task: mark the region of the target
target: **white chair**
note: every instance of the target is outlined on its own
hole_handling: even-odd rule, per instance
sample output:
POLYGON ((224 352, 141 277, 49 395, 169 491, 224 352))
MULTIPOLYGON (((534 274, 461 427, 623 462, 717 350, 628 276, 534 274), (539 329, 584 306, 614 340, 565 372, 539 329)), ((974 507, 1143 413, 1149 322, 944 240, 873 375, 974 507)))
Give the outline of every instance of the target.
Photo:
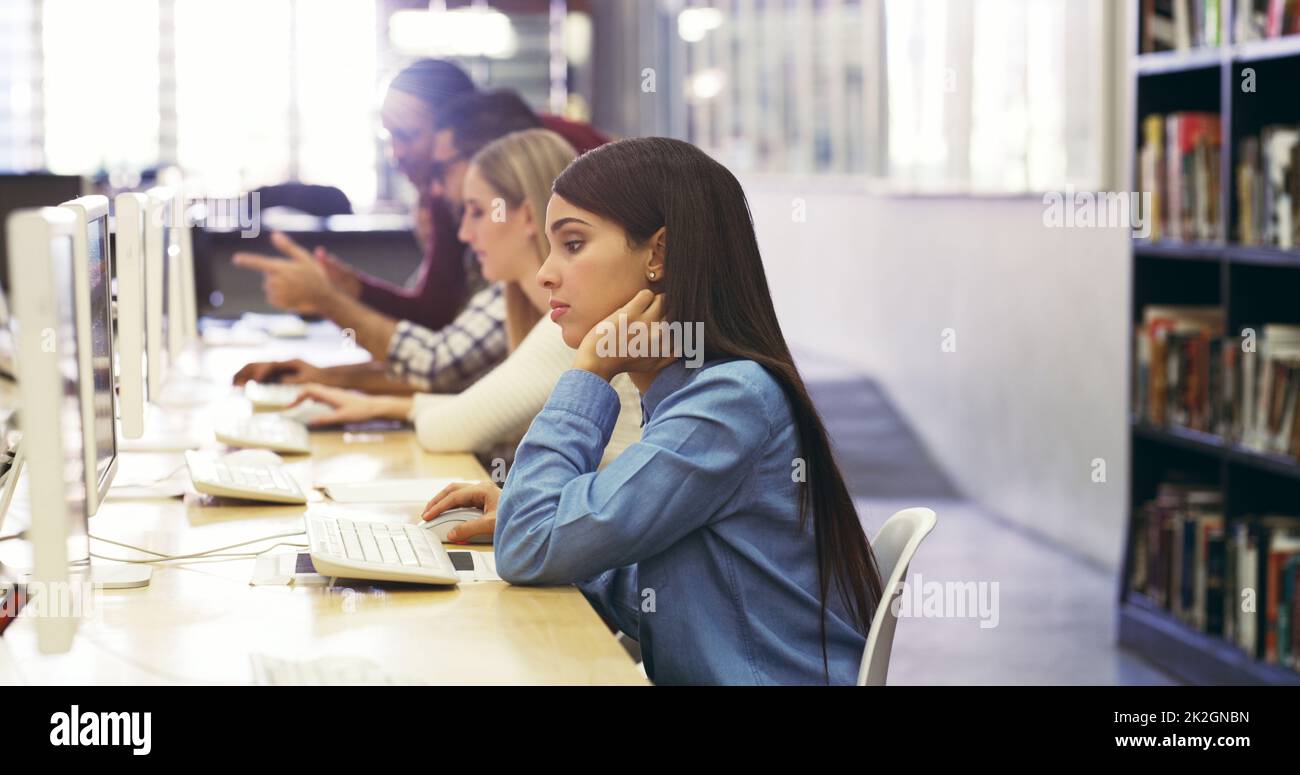
POLYGON ((921 542, 937 524, 936 514, 932 509, 916 507, 898 511, 887 520, 871 543, 883 584, 882 601, 875 612, 866 643, 858 677, 858 686, 885 686, 897 618, 891 604, 907 574, 909 564, 921 542))

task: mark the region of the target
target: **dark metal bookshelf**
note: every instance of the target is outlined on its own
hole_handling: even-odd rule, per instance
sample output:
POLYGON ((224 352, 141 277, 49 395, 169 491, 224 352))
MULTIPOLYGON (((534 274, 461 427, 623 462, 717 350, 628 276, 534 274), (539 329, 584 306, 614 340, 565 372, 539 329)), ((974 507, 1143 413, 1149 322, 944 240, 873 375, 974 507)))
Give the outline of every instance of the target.
POLYGON ((1291 479, 1300 480, 1300 460, 1284 455, 1259 451, 1233 443, 1216 434, 1174 426, 1158 426, 1139 420, 1133 420, 1132 434, 1137 437, 1189 450, 1216 458, 1221 458, 1240 465, 1291 479))
MULTIPOLYGON (((1300 123, 1300 102, 1294 99, 1294 85, 1300 78, 1300 35, 1183 51, 1136 54, 1131 64, 1135 124, 1130 130, 1134 150, 1142 145, 1142 120, 1148 115, 1189 110, 1219 112, 1223 142, 1220 166, 1219 218, 1226 243, 1133 240, 1131 322, 1140 322, 1143 307, 1152 304, 1217 304, 1224 309, 1229 334, 1262 323, 1300 323, 1300 251, 1234 244, 1237 210, 1235 173, 1239 141, 1271 123, 1300 123), (1257 92, 1242 92, 1239 85, 1244 67, 1256 70, 1257 92)), ((1251 450, 1219 435, 1173 426, 1158 426, 1135 419, 1129 410, 1129 514, 1119 596, 1118 631, 1120 643, 1185 681, 1197 684, 1263 684, 1300 685, 1300 673, 1256 658, 1222 637, 1203 633, 1130 586, 1137 510, 1154 496, 1159 481, 1180 473, 1222 490, 1225 520, 1233 523, 1264 513, 1300 513, 1300 459, 1251 450)), ((1232 0, 1226 2, 1225 37, 1235 29, 1232 0)), ((1131 42, 1134 51, 1140 39, 1141 3, 1134 3, 1134 29, 1140 32, 1131 42)))

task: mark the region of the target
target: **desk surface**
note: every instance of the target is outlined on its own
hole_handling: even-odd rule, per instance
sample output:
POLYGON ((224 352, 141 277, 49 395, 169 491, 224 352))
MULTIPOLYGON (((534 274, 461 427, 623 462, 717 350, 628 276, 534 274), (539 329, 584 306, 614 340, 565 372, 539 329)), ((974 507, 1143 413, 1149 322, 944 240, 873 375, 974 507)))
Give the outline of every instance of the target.
MULTIPOLYGON (((156 565, 148 588, 102 592, 92 616, 82 623, 70 653, 50 656, 37 653, 34 622, 23 616, 0 637, 0 683, 66 684, 249 683, 251 653, 302 659, 330 656, 364 656, 400 678, 429 683, 645 683, 644 677, 580 593, 572 587, 514 587, 501 582, 466 583, 452 589, 396 585, 316 587, 250 586, 253 559, 156 565)), ((306 506, 264 506, 213 498, 189 491, 183 499, 137 500, 110 497, 90 521, 91 534, 175 555, 301 529, 304 512, 389 521, 413 521, 421 505, 340 505, 313 491, 306 506)), ((312 456, 286 458, 301 483, 419 477, 488 478, 471 454, 426 454, 408 430, 313 433, 312 456)), ((139 482, 162 477, 184 463, 181 454, 123 452, 119 458, 118 482, 139 482)), ((201 405, 169 412, 169 421, 182 416, 191 427, 206 427, 214 414, 251 411, 244 400, 227 394, 201 405)), ((221 380, 250 355, 247 350, 225 348, 202 355, 203 372, 221 380)), ((15 498, 6 533, 27 522, 25 484, 15 498)), ((20 565, 25 542, 0 543, 0 559, 20 565)), ((95 540, 93 551, 110 557, 139 555, 95 540)), ((315 348, 296 344, 298 355, 315 348)))

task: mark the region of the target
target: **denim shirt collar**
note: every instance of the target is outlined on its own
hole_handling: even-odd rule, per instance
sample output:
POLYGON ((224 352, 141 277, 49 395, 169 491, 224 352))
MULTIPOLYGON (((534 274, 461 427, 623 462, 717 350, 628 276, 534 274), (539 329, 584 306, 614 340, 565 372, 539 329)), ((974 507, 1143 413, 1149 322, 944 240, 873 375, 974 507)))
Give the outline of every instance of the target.
POLYGON ((647 392, 641 396, 642 418, 642 428, 653 415, 659 404, 666 398, 682 386, 688 379, 690 375, 683 359, 679 358, 666 367, 658 374, 647 392))

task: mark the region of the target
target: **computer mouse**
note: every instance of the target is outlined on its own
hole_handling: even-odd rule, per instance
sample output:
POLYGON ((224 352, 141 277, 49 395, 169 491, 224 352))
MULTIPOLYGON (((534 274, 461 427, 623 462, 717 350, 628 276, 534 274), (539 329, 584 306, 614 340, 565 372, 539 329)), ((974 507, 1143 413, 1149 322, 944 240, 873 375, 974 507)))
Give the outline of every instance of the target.
MULTIPOLYGON (((432 520, 422 522, 422 527, 434 531, 440 542, 448 542, 447 534, 454 526, 482 517, 483 513, 481 509, 470 507, 463 507, 448 510, 432 520)), ((490 532, 471 537, 467 543, 474 544, 492 544, 493 536, 490 532)))
POLYGON ((280 455, 270 450, 251 448, 232 452, 222 456, 220 460, 228 465, 263 465, 274 466, 283 464, 284 460, 280 455))

